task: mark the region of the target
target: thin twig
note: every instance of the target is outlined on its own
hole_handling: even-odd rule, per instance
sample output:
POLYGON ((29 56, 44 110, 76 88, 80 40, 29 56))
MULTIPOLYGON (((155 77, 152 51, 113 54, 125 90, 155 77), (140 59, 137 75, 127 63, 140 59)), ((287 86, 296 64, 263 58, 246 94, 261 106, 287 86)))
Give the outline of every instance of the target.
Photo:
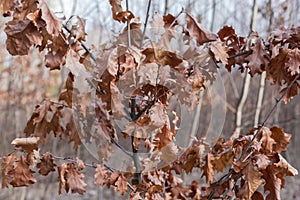
POLYGON ((115 140, 114 138, 111 138, 111 142, 114 144, 120 149, 127 155, 131 157, 132 157, 132 154, 131 154, 121 145, 116 141, 115 140))
POLYGON ((150 9, 152 0, 148 0, 148 4, 147 9, 146 17, 145 21, 144 26, 142 37, 140 43, 140 49, 142 46, 145 35, 148 22, 149 14, 150 9))
POLYGON ((173 21, 170 25, 167 30, 170 30, 172 27, 176 22, 180 15, 184 13, 185 11, 183 7, 182 7, 181 11, 176 15, 173 21))
MULTIPOLYGON (((128 47, 132 46, 131 45, 131 39, 130 24, 130 18, 128 18, 127 21, 127 33, 128 47)), ((126 10, 128 13, 129 9, 129 4, 128 0, 126 0, 126 10)))
POLYGON ((228 59, 232 59, 236 57, 237 57, 248 54, 250 52, 248 51, 242 51, 244 52, 240 52, 236 54, 229 56, 228 59))
MULTIPOLYGON (((284 97, 288 92, 300 76, 300 74, 298 74, 294 79, 288 86, 285 91, 280 97, 280 98, 276 100, 276 102, 265 118, 265 119, 262 123, 257 129, 256 132, 251 140, 241 154, 238 159, 240 162, 249 149, 251 145, 256 138, 259 134, 261 130, 264 126, 270 117, 271 115, 275 110, 279 103, 284 97)), ((233 173, 234 171, 232 167, 227 174, 226 174, 218 180, 215 186, 211 192, 208 198, 208 200, 212 200, 214 194, 220 185, 221 185, 228 180, 233 173)))
MULTIPOLYGON (((90 56, 92 60, 96 63, 96 58, 91 52, 85 44, 81 41, 79 41, 81 45, 87 53, 89 53, 90 56)), ((71 30, 65 25, 63 23, 63 28, 69 33, 71 34, 71 30)), ((72 36, 74 37, 73 34, 72 36)))

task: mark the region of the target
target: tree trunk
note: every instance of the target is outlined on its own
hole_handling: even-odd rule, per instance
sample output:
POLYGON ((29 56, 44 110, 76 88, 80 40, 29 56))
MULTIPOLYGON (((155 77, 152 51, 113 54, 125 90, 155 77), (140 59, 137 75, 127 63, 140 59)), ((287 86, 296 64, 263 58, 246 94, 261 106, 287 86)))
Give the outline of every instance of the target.
MULTIPOLYGON (((249 70, 250 69, 246 69, 245 72, 246 73, 244 79, 242 93, 238 102, 236 115, 235 120, 236 118, 235 123, 236 127, 234 133, 235 131, 235 136, 237 136, 240 134, 242 127, 242 111, 248 95, 248 93, 250 86, 250 75, 248 74, 249 70)), ((255 22, 258 9, 256 0, 253 0, 252 15, 250 25, 250 29, 252 32, 255 28, 255 22)))

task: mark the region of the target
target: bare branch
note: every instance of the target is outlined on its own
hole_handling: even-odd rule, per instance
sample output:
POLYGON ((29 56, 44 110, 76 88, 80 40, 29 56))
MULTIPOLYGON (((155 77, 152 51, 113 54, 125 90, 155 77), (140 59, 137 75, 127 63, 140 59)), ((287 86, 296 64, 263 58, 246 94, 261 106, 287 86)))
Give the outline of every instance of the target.
POLYGON ((149 14, 150 9, 152 0, 148 0, 148 3, 146 16, 146 20, 145 20, 143 32, 140 44, 140 49, 142 47, 144 38, 145 36, 147 26, 148 22, 149 14))

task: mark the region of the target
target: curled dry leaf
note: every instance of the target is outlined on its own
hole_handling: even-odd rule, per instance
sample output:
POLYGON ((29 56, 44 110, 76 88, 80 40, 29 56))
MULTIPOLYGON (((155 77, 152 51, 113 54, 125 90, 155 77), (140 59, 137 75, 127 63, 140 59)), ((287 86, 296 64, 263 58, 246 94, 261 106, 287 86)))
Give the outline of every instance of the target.
POLYGON ((164 27, 166 29, 170 28, 171 25, 173 26, 171 28, 174 28, 177 24, 178 26, 178 23, 176 19, 173 15, 169 14, 168 14, 164 16, 163 15, 164 27))
POLYGON ((60 184, 59 187, 59 194, 61 194, 61 190, 64 189, 65 189, 67 193, 70 189, 72 193, 77 193, 81 194, 85 193, 87 184, 83 181, 84 175, 78 171, 79 169, 73 164, 75 163, 64 163, 58 168, 60 184))
POLYGON ((14 146, 19 147, 26 151, 28 153, 33 152, 33 150, 37 150, 38 148, 39 141, 39 137, 28 137, 26 138, 17 138, 12 141, 11 144, 16 145, 14 146))
POLYGON ((204 45, 202 44, 209 42, 218 40, 217 39, 217 35, 214 35, 216 34, 210 32, 204 28, 200 26, 197 22, 192 16, 187 13, 186 16, 186 20, 187 28, 191 37, 194 37, 196 40, 198 45, 204 45))
POLYGON ((32 171, 29 167, 29 165, 26 160, 22 155, 19 160, 17 160, 14 168, 12 172, 11 170, 12 179, 10 183, 11 185, 15 187, 28 186, 35 183, 36 181, 36 180, 33 176, 34 171, 32 171))
POLYGON ((43 40, 43 37, 39 30, 29 20, 23 20, 25 21, 14 22, 16 21, 11 21, 7 23, 5 28, 4 30, 7 35, 6 46, 7 49, 11 55, 26 55, 28 54, 31 47, 41 45, 43 40))
POLYGON ((60 33, 62 30, 62 20, 56 17, 49 8, 45 0, 39 0, 39 7, 41 10, 42 15, 41 17, 46 23, 46 29, 49 34, 54 37, 58 37, 60 33))
POLYGON ((8 187, 11 180, 11 175, 13 172, 16 159, 16 158, 15 154, 10 154, 10 155, 2 157, 0 161, 1 163, 1 168, 2 174, 1 172, 2 178, 1 176, 2 182, 2 188, 4 188, 8 187))

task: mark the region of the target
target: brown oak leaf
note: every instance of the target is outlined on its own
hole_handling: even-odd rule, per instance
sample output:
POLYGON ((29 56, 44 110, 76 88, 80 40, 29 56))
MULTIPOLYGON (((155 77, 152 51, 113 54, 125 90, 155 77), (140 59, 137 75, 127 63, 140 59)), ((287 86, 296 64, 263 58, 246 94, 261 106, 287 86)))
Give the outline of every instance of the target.
POLYGON ((174 28, 177 24, 178 26, 178 23, 176 19, 173 15, 169 14, 168 14, 164 16, 163 15, 164 27, 165 29, 172 28, 174 28), (172 26, 172 27, 169 26, 173 25, 172 26))
POLYGON ((281 200, 280 194, 281 184, 282 184, 281 179, 276 176, 277 172, 275 171, 273 166, 268 166, 266 170, 263 170, 263 176, 262 176, 265 181, 264 188, 264 192, 269 191, 269 193, 266 197, 266 200, 281 200))
POLYGON ((110 4, 112 7, 112 11, 113 19, 117 21, 122 22, 124 23, 133 18, 134 18, 134 16, 132 12, 128 11, 123 11, 121 3, 122 0, 109 0, 110 4))
POLYGON ((29 165, 25 158, 22 155, 19 160, 16 161, 16 164, 13 170, 12 172, 11 170, 12 178, 10 184, 15 187, 28 186, 35 183, 36 181, 32 174, 35 173, 29 167, 29 165))
POLYGON ((210 47, 210 51, 214 54, 216 62, 217 61, 219 61, 223 63, 224 64, 228 64, 228 59, 227 48, 224 44, 223 42, 212 42, 211 46, 210 47))
POLYGON ((273 151, 273 145, 277 143, 276 142, 271 136, 272 133, 269 128, 265 127, 262 127, 260 132, 261 132, 260 142, 262 142, 263 151, 267 152, 268 153, 272 153, 273 151))
POLYGON ((41 45, 43 40, 42 34, 40 32, 34 24, 27 19, 28 20, 16 21, 11 21, 7 23, 5 28, 4 30, 7 35, 6 45, 7 49, 11 55, 28 55, 30 48, 31 47, 37 45, 41 45))
POLYGON ((268 158, 269 157, 263 154, 259 154, 257 155, 256 155, 253 157, 254 165, 256 165, 260 171, 261 170, 266 169, 271 163, 270 159, 268 158))
POLYGON ((41 158, 41 162, 37 164, 37 168, 39 168, 39 171, 38 171, 40 174, 45 176, 49 174, 51 171, 55 171, 56 164, 54 163, 54 159, 51 154, 52 153, 46 152, 41 158))
POLYGON ((73 163, 68 163, 67 166, 67 170, 65 174, 66 186, 66 190, 67 192, 70 188, 72 193, 77 193, 81 194, 85 193, 87 184, 84 182, 83 177, 84 179, 84 174, 80 173, 78 167, 77 169, 73 163))
POLYGON ((288 85, 280 91, 280 95, 284 94, 286 92, 286 94, 284 96, 283 100, 285 104, 289 103, 292 98, 293 100, 294 96, 296 96, 298 93, 298 89, 300 89, 300 84, 296 82, 292 84, 290 88, 289 85, 288 85), (287 91, 285 90, 289 90, 287 91))
POLYGON ((261 178, 263 174, 255 169, 255 166, 251 163, 249 163, 242 171, 243 176, 244 174, 244 178, 243 178, 245 182, 243 183, 242 188, 240 188, 237 194, 237 198, 238 197, 241 199, 250 199, 254 193, 258 188, 258 187, 264 183, 263 179, 261 178))
POLYGON ((67 193, 70 189, 72 193, 76 193, 83 194, 85 193, 87 184, 83 181, 84 176, 83 174, 79 172, 79 170, 75 165, 74 163, 64 163, 58 168, 59 175, 59 179, 60 183, 59 186, 59 194, 61 194, 61 190, 64 189, 65 189, 67 193))
POLYGON ((114 185, 115 185, 115 191, 119 191, 121 195, 122 195, 128 191, 127 182, 124 176, 122 175, 120 176, 119 176, 117 180, 114 185))
POLYGON ((291 134, 284 133, 282 128, 277 127, 273 127, 269 130, 272 132, 271 137, 275 140, 276 144, 274 146, 274 151, 278 153, 280 153, 287 150, 287 147, 291 138, 291 134))
POLYGON ((214 35, 216 34, 210 32, 204 28, 200 26, 197 22, 192 16, 187 13, 186 16, 186 22, 188 31, 190 36, 195 38, 197 42, 198 45, 201 45, 208 42, 215 41, 217 40, 217 35, 214 35))
POLYGON ((150 63, 155 62, 164 65, 168 65, 174 68, 179 65, 182 61, 182 59, 178 58, 176 53, 168 51, 166 51, 156 48, 158 49, 151 48, 147 48, 141 52, 146 56, 144 63, 150 63))
POLYGON ((231 151, 226 151, 228 152, 221 153, 220 155, 216 156, 215 155, 212 161, 212 165, 213 163, 214 168, 217 172, 221 172, 227 167, 232 164, 234 157, 234 156, 231 151))
POLYGON ((297 48, 293 49, 289 49, 288 52, 287 56, 288 58, 287 62, 285 64, 285 68, 286 66, 288 73, 289 71, 292 76, 300 73, 300 50, 297 48))
POLYGON ((66 63, 66 56, 68 52, 69 48, 64 39, 63 38, 62 39, 63 35, 61 32, 62 37, 58 37, 54 38, 51 42, 51 43, 47 45, 48 52, 45 57, 45 66, 51 69, 49 70, 60 69, 60 67, 66 63))
POLYGON ((110 175, 109 171, 106 170, 103 166, 99 165, 97 165, 96 171, 94 176, 95 180, 94 183, 98 185, 102 186, 108 183, 109 177, 110 179, 110 175))
POLYGON ((2 11, 2 15, 5 17, 11 16, 13 12, 15 7, 17 4, 17 0, 2 0, 0 4, 1 9, 2 11))
POLYGON ((275 85, 281 86, 285 83, 289 84, 289 83, 293 81, 293 77, 291 75, 287 70, 285 66, 286 66, 286 64, 289 60, 288 54, 289 50, 288 49, 280 48, 279 51, 278 55, 271 59, 269 64, 266 68, 266 73, 267 77, 266 77, 271 83, 272 84, 277 84, 275 85))
POLYGON ((212 162, 214 157, 213 156, 211 153, 208 153, 205 158, 205 165, 202 167, 203 171, 203 176, 207 177, 206 178, 206 183, 211 183, 213 181, 214 171, 213 164, 212 162))
POLYGON ((58 167, 58 171, 59 187, 59 192, 57 193, 61 194, 63 189, 66 189, 66 183, 65 174, 67 169, 67 165, 68 164, 64 163, 62 165, 58 167))
POLYGON ((2 157, 0 163, 1 161, 1 167, 2 175, 1 180, 2 178, 2 188, 4 188, 8 187, 11 179, 11 175, 13 172, 14 166, 16 159, 16 158, 15 154, 10 154, 10 155, 2 157))
POLYGON ((251 51, 251 52, 246 58, 245 56, 245 60, 249 62, 248 65, 249 70, 250 68, 250 75, 252 76, 257 73, 261 74, 265 69, 269 62, 269 56, 266 51, 265 49, 265 45, 264 45, 262 40, 260 40, 252 46, 250 47, 251 51))
POLYGON ((46 23, 46 29, 49 34, 57 38, 62 30, 62 20, 55 16, 49 8, 45 0, 40 0, 39 3, 39 8, 41 9, 41 13, 42 13, 41 17, 46 23))

